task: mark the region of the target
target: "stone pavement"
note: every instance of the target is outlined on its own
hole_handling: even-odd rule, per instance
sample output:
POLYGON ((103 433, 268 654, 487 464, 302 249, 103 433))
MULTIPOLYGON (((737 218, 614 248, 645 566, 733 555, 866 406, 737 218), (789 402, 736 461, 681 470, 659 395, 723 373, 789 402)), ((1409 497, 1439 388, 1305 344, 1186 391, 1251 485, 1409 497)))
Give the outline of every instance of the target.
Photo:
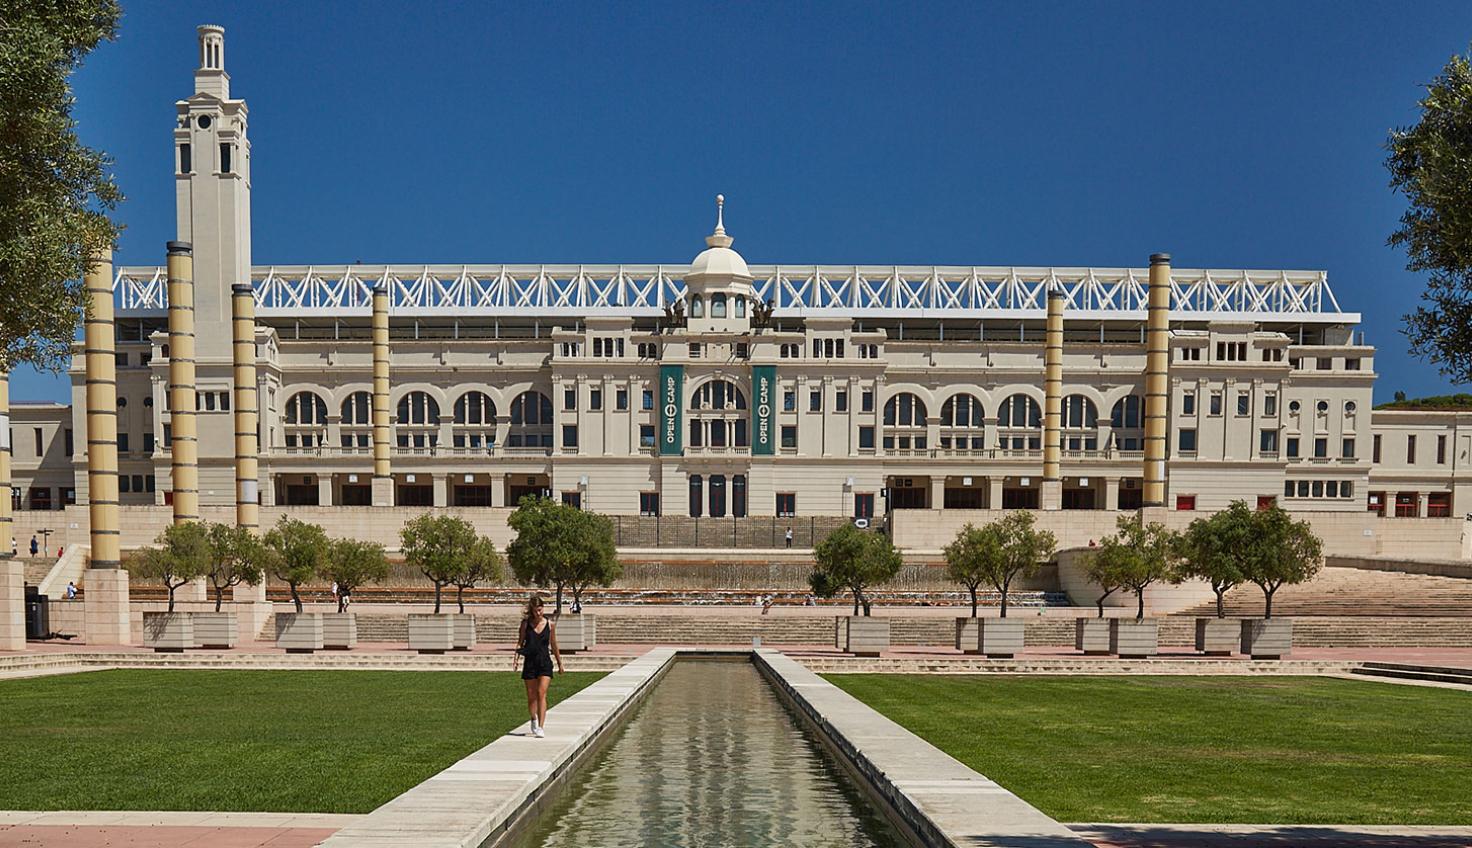
POLYGON ((1469 848, 1472 844, 1472 827, 1319 825, 1116 824, 1070 824, 1069 828, 1090 841, 1098 848, 1469 848))
POLYGON ((129 811, 50 811, 46 812, 0 811, 0 848, 59 846, 66 848, 96 848, 130 846, 172 848, 311 848, 329 837, 340 828, 362 817, 356 815, 129 811))

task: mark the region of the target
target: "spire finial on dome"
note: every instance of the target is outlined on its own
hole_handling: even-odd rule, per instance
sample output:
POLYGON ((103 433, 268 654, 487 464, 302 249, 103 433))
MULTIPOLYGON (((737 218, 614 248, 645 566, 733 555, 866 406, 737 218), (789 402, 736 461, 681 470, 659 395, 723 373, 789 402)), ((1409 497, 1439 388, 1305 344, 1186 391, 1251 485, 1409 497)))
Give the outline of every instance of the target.
POLYGON ((706 237, 705 241, 708 246, 713 248, 718 247, 729 248, 734 240, 726 234, 723 223, 724 195, 719 193, 716 197, 717 213, 717 220, 715 228, 711 236, 706 237))

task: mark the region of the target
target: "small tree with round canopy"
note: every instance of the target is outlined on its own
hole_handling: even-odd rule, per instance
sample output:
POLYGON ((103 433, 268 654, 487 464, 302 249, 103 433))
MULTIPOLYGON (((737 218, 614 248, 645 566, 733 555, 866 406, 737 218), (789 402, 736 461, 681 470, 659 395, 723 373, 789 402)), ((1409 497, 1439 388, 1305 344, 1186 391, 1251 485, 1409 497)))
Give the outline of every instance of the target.
POLYGON ((1116 576, 1121 587, 1130 589, 1137 597, 1137 621, 1144 619, 1144 591, 1158 581, 1179 582, 1180 578, 1175 568, 1179 547, 1178 535, 1158 522, 1145 523, 1139 515, 1120 516, 1117 522, 1117 533, 1102 540, 1095 557, 1104 561, 1101 567, 1116 576))
POLYGON ((407 521, 400 533, 402 550, 406 563, 418 570, 434 584, 435 599, 434 614, 441 611, 442 590, 460 578, 467 568, 470 555, 479 537, 471 523, 453 516, 425 513, 407 521))
POLYGON ((338 613, 345 612, 347 600, 352 591, 365 584, 381 581, 387 578, 390 568, 383 546, 377 543, 355 539, 338 539, 331 541, 322 574, 338 585, 338 613))
POLYGON ((318 577, 325 563, 330 542, 322 527, 283 515, 263 539, 269 560, 267 568, 277 579, 287 584, 296 614, 304 612, 300 594, 300 587, 318 577))
POLYGON ((1263 590, 1265 601, 1264 619, 1271 619, 1274 594, 1283 586, 1306 582, 1316 575, 1322 566, 1323 558, 1322 542, 1306 521, 1295 519, 1279 506, 1275 505, 1253 514, 1253 537, 1242 567, 1246 579, 1263 590))
POLYGON ((141 578, 159 580, 168 591, 167 612, 173 613, 175 608, 175 593, 178 588, 210 572, 212 552, 208 531, 197 521, 167 526, 155 540, 157 546, 141 548, 128 560, 128 570, 141 578))
POLYGON ((223 604, 224 591, 244 583, 259 584, 264 578, 264 566, 271 560, 260 538, 244 528, 222 523, 206 523, 205 527, 210 547, 210 564, 207 575, 215 596, 215 612, 220 612, 223 604))
POLYGON ((502 557, 489 537, 479 536, 466 554, 463 568, 452 581, 457 590, 456 599, 459 614, 465 614, 464 591, 475 586, 480 581, 494 581, 502 575, 502 557))
POLYGON ((1228 508, 1209 517, 1194 519, 1180 537, 1180 575, 1185 578, 1202 579, 1210 585, 1215 595, 1217 618, 1225 618, 1224 596, 1231 589, 1246 581, 1245 562, 1253 546, 1256 522, 1253 512, 1244 501, 1238 500, 1231 503, 1228 508))
POLYGON ((813 592, 820 597, 828 598, 845 591, 851 592, 854 599, 854 615, 871 616, 872 601, 865 593, 869 588, 893 579, 903 565, 903 559, 888 536, 876 532, 861 530, 851 525, 845 525, 829 533, 814 549, 815 568, 808 579, 813 592))

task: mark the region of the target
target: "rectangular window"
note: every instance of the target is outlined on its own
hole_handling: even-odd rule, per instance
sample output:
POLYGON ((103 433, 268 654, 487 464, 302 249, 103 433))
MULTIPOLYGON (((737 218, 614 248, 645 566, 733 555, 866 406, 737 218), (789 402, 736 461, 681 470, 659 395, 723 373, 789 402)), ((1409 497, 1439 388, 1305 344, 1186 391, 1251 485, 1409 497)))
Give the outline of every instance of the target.
POLYGON ((745 360, 750 358, 749 343, 743 342, 737 342, 735 349, 736 358, 745 360))
POLYGON ((1451 516, 1451 494, 1444 492, 1427 493, 1427 517, 1444 518, 1451 516))
POLYGON ((1437 440, 1436 459, 1437 465, 1442 465, 1446 464, 1446 459, 1447 437, 1444 435, 1438 435, 1437 440))
POLYGON ((785 390, 783 394, 783 411, 787 411, 790 412, 795 411, 795 391, 791 390, 785 390))
POLYGON ((220 151, 220 173, 232 173, 232 149, 230 144, 223 143, 219 145, 220 151))
POLYGON ((1372 443, 1372 462, 1377 463, 1378 464, 1381 460, 1381 436, 1377 434, 1373 436, 1372 443))
POLYGON ((44 457, 43 429, 37 426, 34 430, 34 455, 38 458, 44 457))
POLYGON ((875 428, 872 426, 861 426, 859 429, 859 448, 862 450, 872 450, 875 446, 875 428))
POLYGON ((171 447, 172 442, 171 425, 169 424, 163 424, 163 443, 166 448, 171 447))
POLYGON ((653 425, 640 425, 640 446, 643 448, 652 448, 655 444, 655 429, 653 425))
POLYGON ((1345 363, 1345 370, 1357 371, 1360 370, 1361 363, 1361 359, 1356 357, 1346 358, 1345 363))
POLYGON ((1251 403, 1250 393, 1246 392, 1239 392, 1237 396, 1237 416, 1245 416, 1250 414, 1250 401, 1251 403))
POLYGON ((1291 498, 1295 496, 1296 489, 1294 481, 1285 481, 1284 486, 1284 497, 1291 498))
POLYGON ((874 394, 872 390, 862 390, 861 397, 861 412, 872 413, 874 410, 874 394))
POLYGON ((1317 370, 1328 371, 1333 369, 1333 359, 1329 357, 1318 357, 1316 366, 1317 370))
POLYGON ((139 474, 131 475, 133 492, 143 492, 144 488, 143 475, 139 474))
POLYGON ((779 517, 791 517, 796 515, 796 497, 795 493, 776 493, 776 512, 779 517))
POLYGON ((203 392, 201 395, 205 411, 214 411, 216 407, 216 395, 212 392, 203 392))
POLYGON ((1328 480, 1325 485, 1325 496, 1331 498, 1335 498, 1339 497, 1339 485, 1337 480, 1328 480))
POLYGON ((1195 453, 1197 449, 1197 431, 1193 428, 1188 428, 1179 430, 1179 438, 1178 445, 1180 453, 1195 453))
POLYGON ((1415 464, 1416 460, 1416 435, 1407 435, 1406 460, 1407 464, 1415 464))
MULTIPOLYGON (((67 427, 64 431, 64 447, 66 456, 72 456, 74 453, 74 443, 73 430, 67 427)), ((148 438, 151 440, 151 433, 148 438)))
POLYGON ((590 392, 590 410, 602 410, 602 389, 592 389, 590 392))
POLYGON ((641 405, 643 410, 653 410, 654 406, 654 394, 652 390, 644 389, 641 393, 641 405))
POLYGON ((577 393, 575 388, 569 388, 564 390, 564 410, 576 410, 577 406, 577 393))
POLYGON ((130 452, 129 433, 125 431, 117 433, 117 448, 119 452, 125 454, 130 452))
POLYGON ((1221 392, 1211 392, 1209 400, 1209 414, 1213 416, 1218 416, 1222 414, 1223 408, 1223 401, 1221 392))
POLYGON ((1176 509, 1179 511, 1194 511, 1196 508, 1196 495, 1178 495, 1176 501, 1176 509))
POLYGON ((655 516, 659 515, 659 492, 639 492, 639 510, 641 515, 650 516, 655 516))
POLYGON ((1188 391, 1183 394, 1182 401, 1182 415, 1194 415, 1196 411, 1196 395, 1194 391, 1188 391))
POLYGON ((820 412, 822 409, 822 390, 812 390, 810 393, 810 404, 809 406, 810 412, 820 412))
POLYGON ((1327 438, 1319 437, 1314 439, 1314 452, 1313 456, 1316 458, 1327 458, 1327 438))
POLYGON ((578 429, 576 425, 564 425, 562 429, 562 446, 565 448, 576 448, 578 445, 578 429))
POLYGON ((564 505, 571 506, 578 509, 581 509, 581 492, 574 490, 572 491, 565 491, 561 492, 561 500, 564 505))
POLYGON ((1291 437, 1286 440, 1286 456, 1291 459, 1295 459, 1299 457, 1299 439, 1296 437, 1291 437))
POLYGON ((125 474, 120 474, 118 479, 119 491, 121 493, 130 493, 131 489, 129 476, 125 474))
POLYGON ((1355 438, 1346 437, 1342 441, 1342 449, 1341 454, 1342 458, 1349 459, 1355 458, 1356 446, 1356 442, 1355 438))
POLYGON ((618 389, 616 392, 616 409, 621 411, 628 410, 628 400, 629 402, 628 391, 625 389, 618 389))
POLYGON ((220 392, 220 397, 219 406, 222 411, 230 411, 230 393, 226 391, 224 392, 220 392))
POLYGON ((145 485, 146 491, 151 493, 155 491, 156 485, 156 480, 155 475, 150 474, 145 477, 145 485))
POLYGON ((155 438, 153 432, 144 432, 144 454, 151 454, 154 452, 155 442, 155 438))
POLYGON ((1277 397, 1275 393, 1267 393, 1264 397, 1263 415, 1268 416, 1275 416, 1277 413, 1277 397))
POLYGON ((782 425, 780 433, 780 443, 782 448, 796 448, 797 444, 797 430, 796 426, 790 425, 782 425))
POLYGON ((842 413, 848 411, 848 392, 844 390, 838 390, 835 395, 835 407, 836 411, 842 413))
POLYGON ((701 358, 702 354, 702 343, 690 343, 688 346, 689 357, 693 359, 696 358, 701 358))
POLYGON ((1260 453, 1267 455, 1274 455, 1278 452, 1279 434, 1277 430, 1262 430, 1260 433, 1260 453))
POLYGON ((179 146, 179 167, 180 173, 188 174, 193 172, 192 163, 192 148, 190 144, 184 143, 179 146))

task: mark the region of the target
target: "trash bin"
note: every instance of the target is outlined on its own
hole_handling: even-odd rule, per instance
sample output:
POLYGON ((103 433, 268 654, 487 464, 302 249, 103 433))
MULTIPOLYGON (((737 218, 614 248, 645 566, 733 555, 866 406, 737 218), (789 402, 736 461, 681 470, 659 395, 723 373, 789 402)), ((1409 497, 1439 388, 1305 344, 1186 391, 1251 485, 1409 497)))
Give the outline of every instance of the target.
POLYGON ((38 640, 47 638, 50 633, 48 596, 39 594, 39 588, 34 586, 27 586, 25 590, 25 607, 26 639, 31 640, 38 640))

